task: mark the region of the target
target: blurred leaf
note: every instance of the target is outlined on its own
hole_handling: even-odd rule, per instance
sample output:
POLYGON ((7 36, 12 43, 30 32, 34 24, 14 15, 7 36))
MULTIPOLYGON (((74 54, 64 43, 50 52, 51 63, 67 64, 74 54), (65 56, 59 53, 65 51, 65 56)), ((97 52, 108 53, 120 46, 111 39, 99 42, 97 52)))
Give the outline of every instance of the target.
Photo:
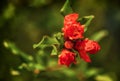
POLYGON ((80 57, 77 58, 78 64, 78 68, 77 69, 78 71, 82 71, 83 73, 87 72, 85 71, 88 70, 88 63, 84 62, 80 57))
POLYGON ((28 62, 33 61, 33 57, 25 53, 16 47, 16 45, 12 42, 8 41, 4 41, 3 43, 5 47, 11 50, 13 54, 18 55, 19 55, 22 60, 23 61, 28 62))
POLYGON ((78 20, 81 24, 85 26, 85 30, 83 31, 87 31, 87 29, 91 22, 94 17, 95 16, 91 15, 89 16, 85 16, 81 18, 78 19, 78 20))
POLYGON ((32 0, 30 3, 31 6, 40 7, 38 6, 43 6, 51 2, 51 0, 32 0))
POLYGON ((47 52, 41 49, 36 53, 35 58, 35 65, 34 63, 35 69, 42 70, 44 70, 45 69, 48 62, 48 59, 46 55, 48 54, 44 54, 47 52))
POLYGON ((33 71, 37 69, 38 70, 45 70, 47 68, 42 64, 36 63, 32 62, 34 63, 30 62, 32 63, 29 63, 25 64, 27 63, 22 63, 19 67, 19 69, 27 69, 29 71, 33 71))
POLYGON ((108 35, 108 31, 106 30, 103 30, 99 31, 93 34, 90 38, 91 39, 99 42, 100 40, 104 38, 104 37, 108 35))
POLYGON ((15 76, 20 75, 20 72, 16 70, 12 69, 11 68, 10 74, 11 72, 11 75, 15 76))
POLYGON ((74 70, 68 68, 66 69, 67 68, 62 68, 62 71, 61 72, 70 77, 71 76, 75 76, 76 74, 74 70))
POLYGON ((35 69, 41 70, 45 70, 46 68, 46 67, 40 64, 35 64, 34 67, 35 65, 35 69))
MULTIPOLYGON (((34 61, 32 55, 31 57, 28 55, 24 53, 20 54, 22 53, 18 50, 16 51, 18 51, 17 55, 19 55, 23 62, 24 59, 24 62, 17 68, 22 69, 27 69, 29 71, 34 71, 35 69, 40 70, 45 70, 45 65, 44 67, 45 64, 43 63, 45 63, 43 59, 44 59, 43 56, 41 56, 38 54, 37 53, 34 61), (29 58, 29 59, 28 60, 28 58, 29 58), (31 59, 33 60, 30 60, 31 59), (35 63, 35 61, 36 61, 36 62, 35 63)), ((5 46, 11 48, 10 46, 12 46, 7 44, 9 43, 5 43, 5 46)), ((12 49, 14 49, 13 46, 12 49)), ((42 55, 42 54, 41 53, 41 55, 42 55)))
POLYGON ((96 81, 113 81, 111 77, 108 75, 97 75, 95 78, 96 81))
POLYGON ((70 0, 66 0, 65 4, 63 6, 60 11, 63 16, 67 15, 68 14, 73 13, 73 11, 70 4, 70 0))
POLYGON ((35 59, 38 64, 42 64, 43 62, 44 51, 43 50, 39 50, 37 54, 36 52, 35 59))
POLYGON ((19 69, 28 68, 28 65, 26 63, 23 63, 18 67, 19 69))
POLYGON ((11 18, 14 14, 15 12, 15 6, 14 5, 10 3, 6 9, 4 10, 3 15, 4 18, 7 19, 11 18))
POLYGON ((87 78, 97 75, 99 72, 100 71, 96 68, 91 68, 86 71, 86 76, 87 78))
POLYGON ((58 65, 56 59, 51 59, 50 61, 49 59, 48 66, 49 67, 53 67, 57 65, 58 65))

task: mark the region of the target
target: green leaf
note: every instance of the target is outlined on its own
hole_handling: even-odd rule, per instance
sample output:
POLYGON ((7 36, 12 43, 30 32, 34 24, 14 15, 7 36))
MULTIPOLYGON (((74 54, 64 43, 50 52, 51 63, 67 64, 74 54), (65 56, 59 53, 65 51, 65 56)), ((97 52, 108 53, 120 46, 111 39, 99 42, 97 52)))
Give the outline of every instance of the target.
POLYGON ((60 40, 62 37, 62 33, 60 32, 56 33, 53 35, 57 40, 60 40))
POLYGON ((56 33, 52 36, 55 37, 60 44, 63 44, 64 40, 63 37, 63 33, 59 32, 57 33, 56 33))
POLYGON ((83 17, 78 19, 79 22, 85 26, 85 30, 83 31, 87 31, 87 29, 91 22, 94 17, 95 16, 91 15, 89 16, 85 16, 83 17))
POLYGON ((60 44, 59 43, 55 37, 44 36, 41 41, 37 44, 35 44, 34 43, 33 48, 38 48, 36 47, 43 48, 48 47, 56 44, 60 44))
POLYGON ((91 39, 99 42, 101 39, 108 35, 108 31, 106 30, 103 30, 99 31, 93 34, 90 38, 91 39))
POLYGON ((65 4, 63 6, 60 11, 63 16, 64 16, 68 14, 73 13, 73 11, 71 7, 70 2, 69 0, 66 0, 65 4))
POLYGON ((51 55, 57 55, 58 53, 57 47, 54 45, 52 45, 53 49, 52 50, 51 55))
POLYGON ((36 48, 38 47, 42 49, 42 50, 47 47, 52 47, 51 55, 57 55, 58 53, 58 49, 60 45, 59 41, 57 40, 61 40, 61 33, 56 33, 58 34, 54 34, 53 37, 44 36, 41 41, 37 44, 34 44, 33 47, 36 48))

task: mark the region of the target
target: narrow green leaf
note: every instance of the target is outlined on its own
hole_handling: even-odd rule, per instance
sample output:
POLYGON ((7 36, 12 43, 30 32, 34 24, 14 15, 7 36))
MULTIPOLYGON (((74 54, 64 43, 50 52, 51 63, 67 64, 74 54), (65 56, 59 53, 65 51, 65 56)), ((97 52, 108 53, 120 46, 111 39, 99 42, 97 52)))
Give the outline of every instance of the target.
POLYGON ((91 39, 99 42, 101 39, 108 35, 108 31, 106 30, 103 30, 99 31, 93 34, 90 38, 91 39))
POLYGON ((87 31, 87 29, 91 22, 94 17, 95 16, 91 15, 89 16, 85 16, 82 18, 78 19, 79 22, 85 26, 85 31, 87 31))
POLYGON ((97 75, 95 78, 96 81, 113 81, 112 77, 107 74, 103 74, 105 75, 97 75))
POLYGON ((94 68, 90 68, 89 70, 88 68, 85 74, 87 78, 94 76, 98 74, 99 74, 100 70, 101 69, 94 68))
POLYGON ((63 16, 64 16, 68 14, 73 13, 73 11, 71 7, 70 2, 69 0, 66 0, 65 4, 63 6, 60 11, 63 16))

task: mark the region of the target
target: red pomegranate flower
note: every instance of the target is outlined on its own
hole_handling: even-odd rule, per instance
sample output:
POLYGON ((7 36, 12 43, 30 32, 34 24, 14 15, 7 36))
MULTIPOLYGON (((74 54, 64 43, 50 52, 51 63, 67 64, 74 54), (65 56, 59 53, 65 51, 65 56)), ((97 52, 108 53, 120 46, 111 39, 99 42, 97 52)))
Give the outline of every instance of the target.
POLYGON ((87 38, 84 40, 85 46, 85 48, 84 48, 86 52, 91 53, 89 54, 94 54, 98 52, 100 50, 100 46, 99 45, 96 41, 90 40, 87 38))
POLYGON ((84 28, 85 27, 78 22, 77 21, 79 15, 77 13, 73 13, 73 14, 66 15, 64 19, 64 28, 63 26, 62 30, 64 34, 65 39, 69 39, 72 40, 76 39, 83 38, 84 28))
POLYGON ((87 62, 91 62, 91 61, 87 53, 94 54, 96 53, 100 50, 100 46, 99 45, 96 41, 90 40, 87 38, 85 40, 81 41, 77 41, 75 47, 75 49, 77 49, 81 58, 87 62))
POLYGON ((84 28, 83 24, 82 26, 78 21, 77 23, 78 15, 79 14, 74 13, 72 14, 66 15, 64 19, 64 28, 63 26, 62 30, 64 34, 65 39, 70 39, 71 40, 83 38, 84 28))
POLYGON ((63 49, 61 53, 58 57, 59 57, 58 64, 62 65, 66 65, 68 67, 71 65, 69 64, 76 63, 75 56, 76 55, 72 52, 66 49, 63 49))
POLYGON ((83 25, 80 25, 80 23, 74 23, 70 25, 66 25, 63 29, 63 31, 65 39, 70 39, 71 40, 83 38, 84 29, 83 25))

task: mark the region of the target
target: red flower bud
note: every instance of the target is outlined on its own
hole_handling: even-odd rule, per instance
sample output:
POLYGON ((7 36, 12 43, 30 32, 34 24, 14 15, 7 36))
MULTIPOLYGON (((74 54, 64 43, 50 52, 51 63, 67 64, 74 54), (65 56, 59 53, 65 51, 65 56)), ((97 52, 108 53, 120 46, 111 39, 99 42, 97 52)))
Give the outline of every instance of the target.
POLYGON ((73 43, 70 41, 65 41, 64 46, 66 47, 64 48, 71 49, 73 48, 73 43))
POLYGON ((68 67, 71 65, 69 64, 76 63, 75 56, 75 54, 74 53, 69 51, 70 50, 64 49, 63 49, 61 53, 58 57, 59 57, 58 64, 62 65, 66 65, 68 67))
POLYGON ((72 24, 73 23, 77 21, 75 20, 77 20, 79 15, 76 13, 71 13, 73 14, 66 15, 64 19, 64 25, 68 24, 72 24))

